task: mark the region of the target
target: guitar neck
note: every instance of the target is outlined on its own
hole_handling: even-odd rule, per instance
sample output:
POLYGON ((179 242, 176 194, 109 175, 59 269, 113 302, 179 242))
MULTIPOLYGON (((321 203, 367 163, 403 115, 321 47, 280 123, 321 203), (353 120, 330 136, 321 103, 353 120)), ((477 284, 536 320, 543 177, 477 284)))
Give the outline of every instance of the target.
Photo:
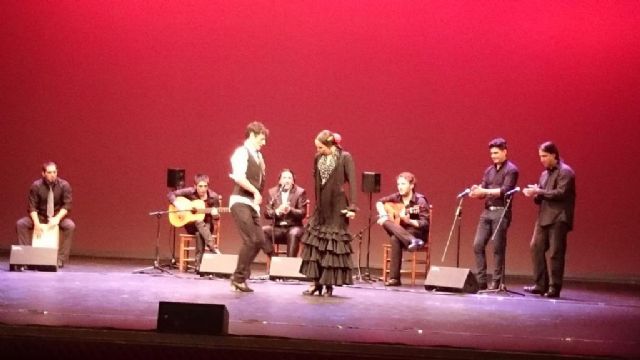
POLYGON ((211 209, 217 209, 218 213, 226 213, 230 212, 230 208, 226 207, 222 207, 214 208, 216 207, 212 207, 210 208, 198 209, 197 213, 209 213, 213 210, 211 209))

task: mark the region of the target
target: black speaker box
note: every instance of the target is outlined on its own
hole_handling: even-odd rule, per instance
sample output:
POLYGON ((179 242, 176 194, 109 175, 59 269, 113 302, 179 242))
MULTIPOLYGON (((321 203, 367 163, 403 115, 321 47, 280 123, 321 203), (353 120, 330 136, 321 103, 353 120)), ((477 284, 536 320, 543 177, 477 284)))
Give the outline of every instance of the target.
POLYGON ((369 193, 380 193, 381 178, 381 174, 373 172, 362 172, 362 192, 369 193))
POLYGON ((298 257, 283 257, 275 256, 271 258, 269 270, 269 277, 271 280, 280 279, 306 279, 306 276, 300 273, 299 270, 302 263, 302 259, 298 257))
POLYGON ((165 333, 177 333, 207 335, 224 335, 228 334, 228 329, 229 315, 225 305, 213 304, 204 304, 160 301, 157 320, 157 331, 165 333))
POLYGON ((474 274, 470 270, 465 268, 443 267, 431 266, 425 282, 425 290, 432 290, 450 292, 477 293, 479 289, 477 280, 474 274))
POLYGON ((185 183, 185 169, 169 168, 167 171, 167 187, 172 188, 178 189, 184 187, 185 183))

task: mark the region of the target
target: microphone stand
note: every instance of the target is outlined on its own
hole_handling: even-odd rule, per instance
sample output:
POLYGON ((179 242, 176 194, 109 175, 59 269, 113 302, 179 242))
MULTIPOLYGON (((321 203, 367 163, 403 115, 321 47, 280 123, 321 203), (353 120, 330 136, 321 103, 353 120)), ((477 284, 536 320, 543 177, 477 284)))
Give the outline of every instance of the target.
MULTIPOLYGON (((277 256, 279 255, 275 252, 275 233, 276 219, 277 215, 275 211, 275 203, 279 194, 281 193, 281 188, 279 185, 278 193, 277 191, 276 197, 272 198, 270 204, 273 212, 272 219, 271 239, 272 253, 273 254, 277 256)), ((268 260, 267 258, 268 266, 267 273, 270 273, 271 258, 268 254, 267 256, 268 260)))
POLYGON ((157 270, 162 273, 166 273, 172 275, 174 275, 171 272, 165 269, 160 266, 159 256, 160 236, 160 219, 162 215, 178 211, 155 211, 150 213, 149 212, 149 216, 155 216, 157 220, 156 240, 155 249, 155 258, 153 266, 140 269, 132 271, 135 274, 141 274, 139 273, 146 274, 150 270, 157 270))
POLYGON ((462 207, 463 201, 466 196, 460 196, 460 198, 454 214, 453 222, 452 223, 447 241, 443 254, 441 262, 444 262, 445 258, 453 233, 453 232, 457 224, 457 242, 456 267, 459 267, 460 259, 460 241, 461 233, 462 211, 462 207))
MULTIPOLYGON (((496 293, 505 292, 509 294, 517 294, 515 295, 525 296, 525 294, 516 291, 508 290, 504 282, 506 274, 506 240, 505 243, 505 253, 503 257, 502 267, 503 273, 500 279, 500 283, 497 289, 489 290, 481 290, 477 293, 496 293)), ((503 220, 505 217, 506 213, 509 209, 512 199, 512 195, 506 196, 506 203, 497 225, 489 241, 495 244, 494 240, 498 231, 499 231, 503 220)))
POLYGON ((367 242, 366 267, 366 271, 365 276, 368 280, 371 280, 370 269, 370 256, 371 236, 372 214, 372 194, 370 191, 369 196, 369 215, 367 229, 368 233, 367 242))
POLYGON ((364 232, 370 229, 374 222, 370 220, 368 224, 363 228, 356 233, 356 235, 351 235, 355 238, 358 238, 358 274, 354 278, 359 281, 368 282, 372 280, 369 273, 362 274, 361 267, 361 255, 362 241, 364 232))

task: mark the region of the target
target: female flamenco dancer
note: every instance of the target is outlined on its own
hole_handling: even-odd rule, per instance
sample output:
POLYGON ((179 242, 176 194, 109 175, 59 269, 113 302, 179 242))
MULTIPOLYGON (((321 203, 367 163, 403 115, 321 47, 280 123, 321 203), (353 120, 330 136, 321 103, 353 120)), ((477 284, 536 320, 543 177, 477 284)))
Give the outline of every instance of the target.
POLYGON ((328 130, 323 130, 316 136, 315 143, 317 151, 314 163, 315 190, 316 206, 313 213, 306 226, 302 241, 302 263, 300 272, 312 280, 313 284, 302 295, 323 295, 323 286, 325 291, 323 296, 333 296, 333 286, 349 285, 353 283, 352 274, 351 244, 352 238, 351 234, 347 231, 349 220, 354 218, 357 208, 355 204, 356 196, 356 189, 355 166, 352 156, 340 146, 341 136, 328 130), (348 184, 348 198, 343 189, 348 184))

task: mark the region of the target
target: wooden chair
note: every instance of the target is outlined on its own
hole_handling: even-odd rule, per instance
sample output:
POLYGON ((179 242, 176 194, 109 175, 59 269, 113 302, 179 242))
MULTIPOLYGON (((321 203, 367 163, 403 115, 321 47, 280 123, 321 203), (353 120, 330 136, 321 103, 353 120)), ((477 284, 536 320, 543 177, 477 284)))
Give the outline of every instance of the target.
MULTIPOLYGON (((287 256, 288 252, 288 244, 281 244, 275 243, 274 246, 274 255, 276 256, 280 256, 282 255, 287 256)), ((303 220, 303 225, 306 221, 310 216, 310 205, 309 201, 307 201, 305 207, 306 205, 306 215, 304 219, 303 220)), ((269 273, 271 262, 270 258, 268 257, 267 256, 266 263, 267 273, 269 273)), ((301 246, 300 245, 298 252, 299 253, 295 256, 299 256, 299 254, 301 250, 301 246)))
MULTIPOLYGON (((288 252, 288 244, 281 244, 275 243, 274 246, 274 252, 276 256, 280 256, 282 255, 287 256, 288 252)), ((310 216, 310 205, 308 201, 307 202, 305 206, 306 206, 306 215, 304 219, 303 220, 303 224, 310 216)))
MULTIPOLYGON (((411 284, 415 286, 416 277, 423 274, 426 279, 430 266, 430 253, 431 237, 433 221, 433 206, 429 204, 429 216, 430 230, 424 246, 418 250, 413 252, 409 252, 409 256, 405 256, 408 251, 404 251, 403 254, 402 263, 410 263, 409 269, 403 266, 401 269, 401 274, 411 274, 411 284), (420 264, 424 266, 422 269, 419 268, 420 264)), ((389 281, 390 265, 391 243, 383 244, 382 280, 385 282, 389 281)))
MULTIPOLYGON (((185 233, 179 233, 179 240, 178 267, 180 272, 185 272, 191 269, 195 270, 196 254, 196 246, 197 236, 185 233)), ((221 220, 220 217, 216 220, 214 220, 214 232, 212 235, 212 241, 214 246, 214 250, 219 251, 220 238, 221 220)), ((222 207, 222 199, 220 199, 220 207, 222 207)), ((206 250, 206 243, 205 245, 205 252, 206 250)))

